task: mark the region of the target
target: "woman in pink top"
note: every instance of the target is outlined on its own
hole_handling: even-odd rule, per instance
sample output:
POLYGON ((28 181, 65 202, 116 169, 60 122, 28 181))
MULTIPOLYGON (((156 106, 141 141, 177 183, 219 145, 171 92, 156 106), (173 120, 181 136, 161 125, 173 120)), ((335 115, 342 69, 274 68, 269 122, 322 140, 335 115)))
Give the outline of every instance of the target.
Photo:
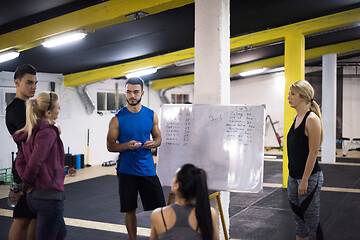
POLYGON ((66 231, 63 215, 65 194, 64 196, 64 150, 62 141, 60 137, 59 129, 54 125, 60 111, 60 107, 57 94, 53 92, 42 92, 34 99, 29 101, 27 105, 26 119, 26 123, 25 127, 14 134, 13 138, 21 147, 19 151, 16 163, 16 168, 28 193, 27 199, 29 208, 37 214, 36 240, 40 240, 65 239, 66 231))

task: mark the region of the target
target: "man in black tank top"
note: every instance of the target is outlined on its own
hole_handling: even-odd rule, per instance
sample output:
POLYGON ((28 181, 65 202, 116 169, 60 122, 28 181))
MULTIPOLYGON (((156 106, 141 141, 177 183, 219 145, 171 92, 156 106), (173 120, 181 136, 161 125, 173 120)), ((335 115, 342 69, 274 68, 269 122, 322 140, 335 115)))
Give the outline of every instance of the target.
MULTIPOLYGON (((14 77, 14 82, 16 86, 16 95, 12 102, 6 107, 6 125, 10 134, 12 135, 17 131, 23 128, 26 123, 26 101, 35 95, 37 80, 36 70, 33 66, 26 64, 18 67, 15 72, 14 77)), ((17 200, 17 203, 14 209, 13 216, 14 219, 9 232, 9 239, 21 239, 25 240, 26 238, 30 240, 35 239, 36 231, 36 215, 29 210, 26 200, 26 194, 22 192, 17 193, 13 193, 13 198, 17 200)), ((21 184, 22 181, 15 168, 15 161, 12 164, 12 171, 15 183, 21 184)))

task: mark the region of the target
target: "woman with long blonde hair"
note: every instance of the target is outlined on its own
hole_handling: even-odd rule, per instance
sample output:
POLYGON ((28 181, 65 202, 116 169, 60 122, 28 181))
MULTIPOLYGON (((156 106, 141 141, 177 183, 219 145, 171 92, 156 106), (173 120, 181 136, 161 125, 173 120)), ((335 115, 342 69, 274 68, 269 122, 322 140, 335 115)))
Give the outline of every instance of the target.
POLYGON ((287 136, 287 146, 289 163, 288 194, 290 205, 294 213, 296 225, 296 240, 319 239, 323 239, 323 234, 320 225, 320 193, 324 178, 319 165, 316 159, 323 137, 323 130, 322 117, 319 106, 314 99, 314 89, 305 79, 291 84, 288 98, 290 106, 296 110, 297 114, 287 136))
POLYGON ((26 113, 26 123, 25 127, 14 134, 13 138, 21 147, 19 151, 16 163, 16 167, 25 187, 27 188, 27 197, 29 208, 37 214, 36 240, 60 240, 65 238, 66 233, 66 229, 63 217, 64 203, 64 179, 65 175, 64 170, 64 150, 62 141, 60 137, 59 129, 54 125, 60 111, 60 107, 57 94, 53 92, 42 92, 34 99, 28 101, 26 113))

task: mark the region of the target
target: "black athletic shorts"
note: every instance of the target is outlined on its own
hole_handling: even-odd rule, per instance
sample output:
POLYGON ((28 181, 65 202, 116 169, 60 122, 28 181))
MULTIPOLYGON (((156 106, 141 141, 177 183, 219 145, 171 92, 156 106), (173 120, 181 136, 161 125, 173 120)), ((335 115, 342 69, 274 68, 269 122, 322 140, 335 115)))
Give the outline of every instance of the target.
POLYGON ((137 208, 137 197, 139 191, 144 210, 147 211, 156 209, 156 208, 165 206, 165 200, 163 190, 161 186, 160 182, 157 176, 142 176, 130 175, 117 172, 118 179, 119 183, 119 189, 121 212, 128 212, 133 210, 137 208))
POLYGON ((14 208, 13 214, 13 218, 36 218, 36 214, 29 209, 26 198, 27 197, 25 193, 24 195, 22 195, 20 199, 14 208))

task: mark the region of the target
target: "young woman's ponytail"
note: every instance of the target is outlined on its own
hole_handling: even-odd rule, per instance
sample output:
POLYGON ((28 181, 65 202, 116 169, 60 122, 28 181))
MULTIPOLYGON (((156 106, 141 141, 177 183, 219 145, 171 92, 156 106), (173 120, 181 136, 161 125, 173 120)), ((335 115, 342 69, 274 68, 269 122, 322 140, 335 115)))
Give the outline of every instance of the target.
POLYGON ((324 132, 323 131, 323 125, 322 116, 319 105, 317 104, 315 100, 312 100, 310 104, 310 110, 316 114, 319 118, 321 123, 321 140, 320 144, 322 143, 323 139, 324 132))
POLYGON ((201 231, 203 240, 209 240, 213 238, 213 229, 211 213, 210 208, 209 196, 207 184, 206 173, 204 170, 197 168, 198 174, 196 174, 197 190, 196 203, 195 212, 199 227, 201 231))
POLYGON ((26 110, 26 124, 23 129, 19 130, 28 132, 28 136, 27 141, 30 137, 32 132, 33 127, 36 125, 37 121, 36 122, 36 117, 33 110, 34 106, 32 106, 36 104, 36 99, 30 99, 28 102, 26 110))

